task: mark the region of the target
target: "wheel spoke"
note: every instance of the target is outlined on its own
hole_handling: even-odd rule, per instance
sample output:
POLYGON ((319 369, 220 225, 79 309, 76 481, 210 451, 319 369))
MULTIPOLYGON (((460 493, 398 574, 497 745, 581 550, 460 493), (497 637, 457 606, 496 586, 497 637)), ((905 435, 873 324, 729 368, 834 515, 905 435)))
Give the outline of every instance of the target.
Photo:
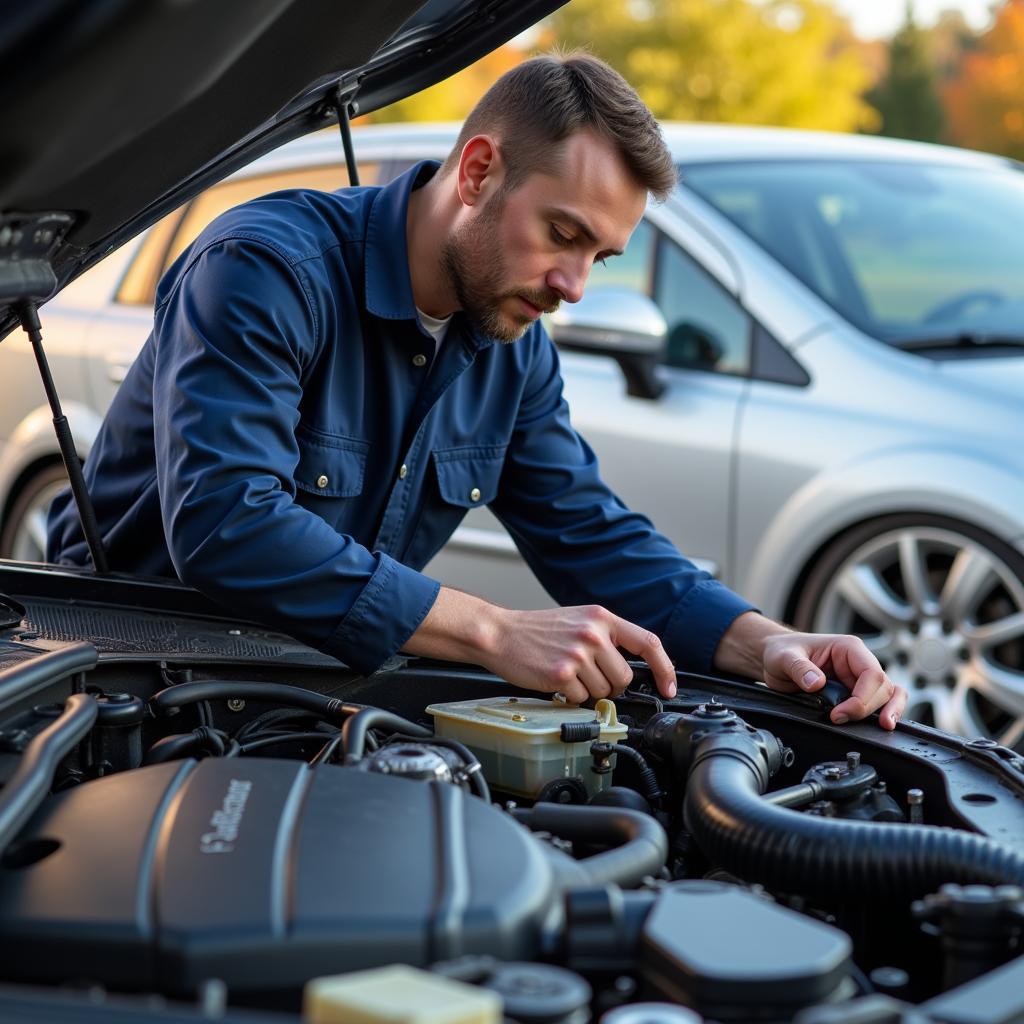
POLYGON ((1007 747, 1016 748, 1024 737, 1024 716, 1016 719, 997 736, 995 737, 998 742, 1007 747))
POLYGON ((862 639, 866 647, 883 663, 891 662, 897 655, 897 646, 895 639, 891 633, 885 632, 874 635, 862 635, 862 639))
POLYGON ((47 515, 45 511, 37 508, 24 520, 26 531, 31 542, 35 547, 39 559, 44 558, 47 541, 47 515))
POLYGON ((919 616, 937 614, 938 610, 937 602, 927 578, 927 567, 919 539, 911 533, 903 533, 899 539, 899 564, 907 599, 919 616))
POLYGON ((906 717, 911 720, 922 717, 921 708, 928 708, 937 728, 957 732, 961 731, 961 716, 954 705, 951 692, 943 686, 930 686, 925 688, 910 690, 906 717))
POLYGON ((898 598, 871 567, 861 564, 845 570, 837 580, 837 591, 861 616, 883 631, 890 631, 915 619, 913 609, 898 598))
POLYGON ((977 714, 974 703, 971 699, 972 687, 968 684, 962 682, 951 691, 947 691, 947 698, 943 716, 936 714, 936 725, 943 730, 969 738, 989 738, 989 729, 977 714))
POLYGON ((975 659, 968 677, 968 684, 1001 709, 1015 716, 1024 715, 1024 673, 1010 669, 986 659, 975 659))
POLYGON ((939 599, 941 614, 950 622, 959 623, 971 615, 997 578, 992 560, 985 553, 973 548, 964 548, 956 554, 939 599))
POLYGON ((977 645, 983 649, 995 647, 1024 635, 1024 611, 1022 611, 985 625, 962 626, 962 634, 968 641, 977 645))

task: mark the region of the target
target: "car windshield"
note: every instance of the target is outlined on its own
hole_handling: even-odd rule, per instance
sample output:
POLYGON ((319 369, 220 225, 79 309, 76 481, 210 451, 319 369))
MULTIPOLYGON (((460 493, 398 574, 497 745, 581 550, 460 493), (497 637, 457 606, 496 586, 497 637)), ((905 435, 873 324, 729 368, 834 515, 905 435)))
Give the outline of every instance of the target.
POLYGON ((779 161, 682 166, 681 181, 725 214, 841 314, 864 331, 892 344, 955 343, 959 340, 1014 341, 1024 337, 1024 174, 1009 167, 980 168, 935 164, 885 162, 779 161))

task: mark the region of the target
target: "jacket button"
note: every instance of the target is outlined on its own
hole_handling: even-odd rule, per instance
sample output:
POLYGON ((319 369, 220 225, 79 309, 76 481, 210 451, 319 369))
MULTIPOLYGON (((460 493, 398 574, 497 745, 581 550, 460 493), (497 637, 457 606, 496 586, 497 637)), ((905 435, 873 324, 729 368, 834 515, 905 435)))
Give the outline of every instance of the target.
POLYGON ((481 497, 481 492, 478 488, 474 487, 470 493, 470 500, 474 502, 479 501, 481 497))
POLYGON ((426 365, 427 357, 423 354, 416 354, 412 360, 414 366, 420 368, 426 365))
POLYGON ((327 475, 320 475, 316 481, 317 487, 321 489, 325 489, 328 485, 329 481, 327 475))
POLYGON ((403 463, 399 470, 399 479, 403 479, 407 476, 408 470, 407 465, 403 463))

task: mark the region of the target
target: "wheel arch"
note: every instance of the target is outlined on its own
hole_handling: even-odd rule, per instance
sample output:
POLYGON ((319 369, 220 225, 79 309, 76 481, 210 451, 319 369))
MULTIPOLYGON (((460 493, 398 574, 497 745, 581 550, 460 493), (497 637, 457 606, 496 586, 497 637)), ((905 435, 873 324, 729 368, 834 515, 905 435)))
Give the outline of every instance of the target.
MULTIPOLYGON (((41 405, 18 423, 7 442, 0 447, 0 524, 5 519, 21 491, 32 477, 46 467, 62 461, 49 408, 41 405)), ((71 427, 77 453, 82 460, 87 456, 103 420, 93 409, 82 403, 70 402, 63 407, 71 427)))
POLYGON ((930 508, 899 508, 890 510, 852 522, 823 540, 809 557, 803 562, 786 596, 784 608, 784 619, 788 624, 793 622, 802 596, 815 569, 830 551, 864 528, 902 517, 941 520, 940 527, 957 529, 969 537, 987 544, 993 541, 1003 544, 1017 553, 1018 558, 1024 558, 1024 553, 1019 546, 1008 541, 989 529, 974 522, 930 508))
POLYGON ((854 466, 847 465, 815 478, 789 496, 771 520, 757 544, 739 589, 768 615, 789 620, 813 566, 829 548, 852 531, 881 518, 896 515, 939 515, 989 533, 1024 555, 1024 476, 1001 464, 956 452, 908 449, 854 466), (837 501, 836 494, 844 496, 846 501, 837 501))

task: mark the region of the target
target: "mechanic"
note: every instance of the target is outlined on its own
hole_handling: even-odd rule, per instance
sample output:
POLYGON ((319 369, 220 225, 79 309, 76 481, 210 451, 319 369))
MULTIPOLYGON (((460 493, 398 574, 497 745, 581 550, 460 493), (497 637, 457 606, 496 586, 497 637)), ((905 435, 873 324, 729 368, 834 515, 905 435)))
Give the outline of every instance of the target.
MULTIPOLYGON (((645 659, 663 696, 675 695, 674 661, 689 671, 738 673, 782 690, 817 690, 830 673, 853 691, 831 714, 837 724, 879 711, 881 726, 892 729, 907 700, 859 638, 796 633, 774 622, 688 561, 642 516, 629 512, 601 480, 594 454, 571 426, 554 347, 538 320, 544 312, 580 299, 591 265, 622 253, 651 196, 663 201, 676 181, 672 161, 652 114, 618 73, 589 54, 535 57, 505 74, 473 109, 444 165, 424 161, 385 187, 283 191, 238 207, 215 220, 171 267, 158 288, 153 331, 114 399, 85 468, 112 569, 179 578, 231 609, 293 635, 368 674, 397 651, 482 665, 517 685, 579 702, 623 691, 633 675, 619 648, 645 659), (438 583, 420 573, 472 506, 485 504, 501 519, 537 576, 562 607, 531 611, 507 609, 438 583)), ((87 566, 88 552, 67 491, 51 510, 50 560, 87 566)))

